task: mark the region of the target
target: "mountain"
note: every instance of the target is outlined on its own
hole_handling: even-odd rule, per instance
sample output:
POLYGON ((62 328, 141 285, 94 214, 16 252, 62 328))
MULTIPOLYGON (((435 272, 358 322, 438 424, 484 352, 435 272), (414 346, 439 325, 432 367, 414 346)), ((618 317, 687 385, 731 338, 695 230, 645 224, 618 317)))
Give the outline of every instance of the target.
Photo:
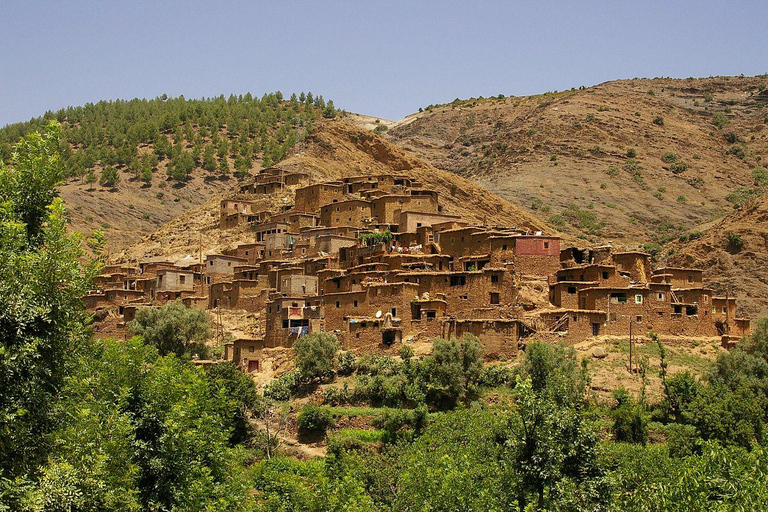
POLYGON ((59 190, 69 209, 72 229, 87 233, 97 229, 105 231, 112 251, 123 248, 168 221, 230 188, 232 180, 242 179, 251 172, 283 159, 304 136, 315 120, 337 115, 333 103, 311 93, 293 94, 288 100, 277 92, 256 98, 252 94, 191 100, 164 96, 150 100, 106 101, 50 112, 26 122, 9 125, 0 129, 0 159, 8 159, 14 143, 22 136, 55 119, 61 124, 63 136, 60 147, 63 164, 70 178, 59 190))
MULTIPOLYGON (((297 148, 296 153, 275 166, 286 171, 297 170, 308 173, 312 183, 365 174, 400 173, 422 182, 424 188, 437 191, 446 214, 459 215, 466 221, 479 224, 517 226, 535 230, 548 230, 546 223, 465 178, 438 169, 371 132, 355 126, 342 119, 319 121, 297 148)), ((215 252, 233 247, 239 243, 253 242, 253 232, 246 227, 229 230, 218 230, 220 199, 237 195, 237 186, 193 208, 114 256, 117 260, 132 261, 159 256, 174 257, 197 256, 202 246, 204 252, 215 252)), ((262 207, 277 210, 281 205, 293 203, 289 189, 284 195, 278 194, 261 197, 262 207)))
POLYGON ((430 107, 395 123, 381 123, 377 129, 394 142, 438 167, 471 179, 566 232, 594 241, 611 240, 630 245, 645 243, 663 244, 728 213, 749 194, 768 150, 768 89, 768 78, 763 76, 674 79, 640 79, 612 81, 592 87, 525 97, 474 98, 430 107))

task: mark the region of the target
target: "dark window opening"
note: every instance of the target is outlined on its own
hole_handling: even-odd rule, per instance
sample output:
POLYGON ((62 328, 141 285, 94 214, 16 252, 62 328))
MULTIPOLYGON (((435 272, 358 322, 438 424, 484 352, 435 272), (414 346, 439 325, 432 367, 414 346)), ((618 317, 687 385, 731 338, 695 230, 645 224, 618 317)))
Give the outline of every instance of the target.
POLYGON ((491 292, 490 295, 490 303, 493 305, 498 305, 500 302, 500 298, 499 293, 495 292, 491 292))
POLYGON ((466 276, 451 276, 450 281, 450 286, 462 286, 466 285, 466 276))
POLYGON ((567 290, 568 294, 576 294, 577 290, 575 286, 569 286, 567 290))
POLYGON ((436 318, 436 311, 428 311, 426 312, 426 316, 428 319, 432 319, 436 318))

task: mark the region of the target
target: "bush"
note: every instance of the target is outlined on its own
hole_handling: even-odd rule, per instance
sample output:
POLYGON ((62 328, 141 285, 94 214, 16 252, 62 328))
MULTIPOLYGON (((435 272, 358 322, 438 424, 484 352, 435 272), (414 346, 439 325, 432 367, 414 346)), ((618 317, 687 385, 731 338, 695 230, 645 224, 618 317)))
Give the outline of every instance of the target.
POLYGON ((652 123, 659 126, 663 126, 664 125, 664 121, 663 117, 659 116, 657 116, 653 119, 652 123))
POLYGON ((288 401, 291 397, 299 388, 301 375, 297 370, 283 375, 266 385, 263 393, 264 397, 279 401, 288 401))
POLYGON ((623 387, 614 392, 614 397, 616 404, 611 410, 610 415, 613 421, 612 430, 616 441, 633 443, 645 445, 648 433, 647 424, 647 419, 641 405, 637 404, 623 387))
POLYGON ((196 354, 204 358, 207 350, 203 342, 211 336, 211 325, 208 313, 198 309, 187 307, 178 299, 161 307, 144 307, 137 310, 134 320, 128 323, 128 328, 131 333, 142 337, 145 342, 156 347, 161 355, 174 354, 179 356, 196 354))
POLYGON ((683 172, 687 170, 688 169, 688 165, 686 162, 682 161, 676 161, 678 162, 674 162, 670 165, 670 169, 673 173, 678 174, 683 172))
POLYGON ((742 249, 743 245, 743 240, 739 234, 732 232, 728 232, 728 238, 729 246, 738 251, 742 249))
POLYGON ((721 112, 716 112, 713 117, 713 123, 719 130, 730 123, 730 120, 721 112))
POLYGON ((328 376, 334 371, 335 355, 339 348, 339 342, 336 336, 332 334, 323 332, 309 334, 299 338, 294 342, 293 351, 295 355, 295 363, 303 379, 308 380, 316 378, 323 378, 328 376))
POLYGON ((680 458, 696 455, 700 454, 700 441, 695 427, 690 425, 680 424, 671 424, 666 427, 666 438, 670 456, 680 458))
POLYGON ((636 149, 632 148, 629 148, 626 153, 626 156, 629 158, 636 158, 637 154, 637 153, 636 149))
POLYGON ((328 428, 334 426, 334 421, 330 412, 325 408, 314 405, 306 405, 298 415, 297 421, 300 432, 307 434, 325 434, 328 428))
POLYGON ((345 351, 343 352, 339 352, 338 357, 338 374, 344 376, 350 375, 355 372, 357 367, 356 358, 353 352, 349 351, 345 351))
POLYGON ((671 163, 676 162, 678 157, 675 153, 671 152, 666 152, 661 156, 661 160, 665 162, 666 163, 671 163))
POLYGON ((481 373, 480 378, 480 384, 487 387, 497 387, 510 384, 513 380, 514 374, 512 370, 508 367, 500 364, 486 366, 481 373))

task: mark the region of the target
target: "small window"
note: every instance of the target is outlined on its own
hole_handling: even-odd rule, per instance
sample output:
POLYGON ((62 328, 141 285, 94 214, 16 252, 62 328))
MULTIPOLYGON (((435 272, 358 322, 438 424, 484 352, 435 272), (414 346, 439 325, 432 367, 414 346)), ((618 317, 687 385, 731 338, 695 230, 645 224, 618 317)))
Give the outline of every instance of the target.
POLYGON ((577 292, 577 290, 575 286, 569 286, 567 290, 568 294, 576 294, 577 292))
POLYGON ((289 327, 289 321, 287 320, 283 320, 282 323, 282 327, 285 329, 289 327))
POLYGON ((664 316, 664 312, 662 311, 657 311, 657 315, 660 317, 663 317, 664 316))
POLYGON ((356 299, 353 303, 353 307, 356 308, 358 307, 358 302, 356 299))
POLYGON ((643 302, 643 296, 638 294, 639 295, 635 295, 635 303, 638 304, 642 304, 643 302))
POLYGON ((491 292, 490 295, 490 303, 493 305, 498 305, 500 302, 500 298, 499 293, 495 292, 491 292))
POLYGON ((426 316, 428 319, 432 319, 436 318, 436 311, 428 311, 426 312, 426 316))
POLYGON ((722 313, 724 314, 727 313, 727 307, 724 306, 722 309, 722 313))
POLYGON ((549 249, 549 242, 544 242, 543 245, 544 249, 549 249))
POLYGON ((664 293, 658 293, 657 296, 657 300, 660 301, 664 301, 664 293))
POLYGON ((397 317, 397 308, 391 308, 391 313, 393 317, 397 317))
POLYGON ((692 275, 688 275, 687 279, 689 284, 694 282, 694 275, 690 274, 692 275))
POLYGON ((185 284, 186 280, 186 276, 184 275, 179 275, 179 283, 181 284, 185 284))
POLYGON ((607 280, 609 277, 609 273, 607 271, 603 271, 602 274, 602 279, 607 280))
POLYGON ((340 301, 336 301, 335 304, 335 306, 336 308, 340 308, 340 301))
POLYGON ((612 312, 609 316, 609 321, 613 322, 617 321, 617 314, 612 312))
POLYGON ((637 315, 636 318, 636 322, 641 323, 642 323, 643 320, 643 316, 641 315, 637 315))
POLYGON ((255 347, 254 345, 250 345, 249 348, 249 352, 253 353, 254 351, 255 353, 255 347))
POLYGON ((507 245, 505 244, 503 245, 502 246, 502 250, 505 251, 507 250, 507 245))
POLYGON ((491 276, 491 283, 498 283, 499 281, 499 276, 495 274, 494 274, 492 275, 491 276))

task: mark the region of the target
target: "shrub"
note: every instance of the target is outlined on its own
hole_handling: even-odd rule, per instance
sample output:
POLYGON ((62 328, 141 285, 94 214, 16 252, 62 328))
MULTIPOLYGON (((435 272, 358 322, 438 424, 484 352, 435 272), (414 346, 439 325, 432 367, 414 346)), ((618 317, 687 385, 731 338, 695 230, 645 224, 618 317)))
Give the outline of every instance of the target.
POLYGON ((765 168, 761 166, 757 166, 752 169, 751 175, 756 185, 761 186, 768 186, 768 172, 765 168))
POLYGON ((497 387, 509 384, 513 381, 513 371, 508 367, 500 364, 496 364, 485 367, 481 373, 480 378, 480 384, 487 387, 497 387))
POLYGON ((647 425, 647 418, 641 406, 634 401, 626 390, 622 387, 614 392, 614 398, 617 403, 611 410, 610 415, 613 421, 612 430, 616 441, 626 442, 640 444, 646 444, 648 432, 647 425))
POLYGON ((671 152, 666 152, 661 156, 661 160, 665 162, 666 163, 672 163, 677 161, 677 156, 675 153, 671 152))
POLYGON ((687 170, 688 169, 688 165, 686 162, 682 161, 676 161, 678 162, 674 162, 670 165, 670 169, 673 173, 678 174, 683 172, 687 170))
POLYGON ((653 119, 652 123, 659 126, 663 126, 664 125, 664 121, 663 117, 659 116, 657 116, 653 119))
POLYGON ((687 197, 684 195, 679 195, 676 200, 677 202, 682 204, 687 202, 687 197))
POLYGON ((174 354, 178 356, 196 354, 204 357, 207 351, 203 342, 211 336, 211 325, 208 313, 198 309, 187 307, 178 299, 161 307, 144 307, 137 310, 134 320, 128 323, 128 328, 131 333, 142 337, 145 342, 156 347, 161 355, 174 354))
POLYGON ((733 132, 728 132, 723 135, 726 141, 730 143, 731 144, 735 144, 742 141, 740 137, 736 134, 733 132))
POLYGON ((339 342, 336 336, 332 334, 323 332, 309 334, 299 338, 294 342, 293 351, 295 355, 295 360, 296 366, 300 373, 302 378, 306 379, 321 378, 325 377, 332 373, 334 369, 335 355, 339 348, 339 342))
POLYGON ((301 375, 298 371, 294 371, 285 374, 266 385, 262 394, 267 398, 268 398, 278 401, 288 401, 291 397, 299 388, 301 375))
POLYGON ((297 421, 300 432, 307 434, 325 434, 328 428, 334 426, 334 421, 330 412, 325 408, 314 405, 306 405, 298 415, 297 421))
POLYGON ((355 372, 357 367, 356 362, 356 358, 353 352, 349 351, 345 351, 343 352, 339 352, 338 357, 338 374, 344 376, 350 375, 355 372))
POLYGON ((746 157, 746 151, 744 147, 739 145, 733 145, 726 151, 726 155, 733 155, 742 160, 746 157))
POLYGON ((627 151, 626 156, 629 158, 636 158, 637 154, 637 153, 636 149, 632 148, 629 148, 627 151))
POLYGON ((695 427, 691 425, 679 424, 671 424, 666 427, 666 437, 669 453, 671 457, 681 458, 700 454, 700 441, 695 427))
POLYGON ((742 249, 743 245, 743 241, 739 234, 732 232, 727 233, 728 238, 729 246, 738 251, 742 249))
POLYGON ((721 112, 716 112, 713 117, 713 124, 719 129, 723 128, 723 127, 728 125, 731 121, 721 112))

